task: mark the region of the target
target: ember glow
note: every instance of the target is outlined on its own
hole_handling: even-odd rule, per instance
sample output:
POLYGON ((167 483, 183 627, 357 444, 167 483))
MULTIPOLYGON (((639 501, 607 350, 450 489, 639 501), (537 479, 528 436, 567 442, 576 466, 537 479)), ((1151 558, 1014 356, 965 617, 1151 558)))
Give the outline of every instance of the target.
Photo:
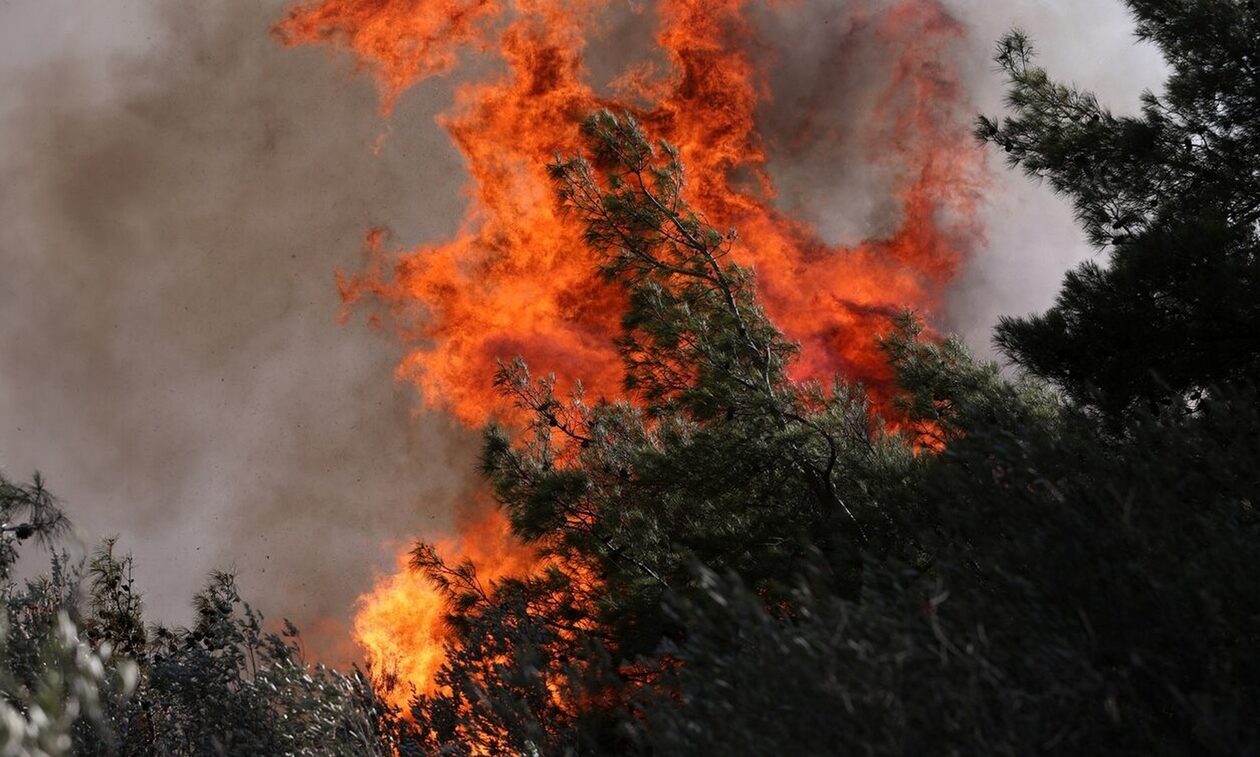
MULTIPOLYGON (((326 0, 293 8, 277 30, 287 44, 323 42, 348 51, 377 79, 384 113, 409 86, 456 67, 461 52, 499 56, 504 65, 483 80, 464 84, 442 124, 463 154, 470 174, 468 211, 454 239, 405 251, 389 250, 380 232, 369 233, 367 270, 338 280, 347 303, 367 297, 386 307, 391 322, 410 349, 397 372, 416 384, 425 403, 475 426, 503 409, 491 382, 497 360, 522 356, 537 370, 584 383, 588 397, 615 396, 621 392, 621 367, 611 340, 619 327, 621 296, 596 276, 597 256, 581 241, 581 230, 557 213, 546 171, 548 162, 579 149, 578 124, 599 107, 634 114, 652 135, 678 145, 689 176, 689 199, 715 227, 738 229, 737 260, 755 270, 766 311, 803 348, 795 377, 828 379, 834 373, 865 383, 878 401, 889 377, 874 338, 887 330, 889 316, 906 306, 930 315, 979 233, 973 206, 982 177, 979 153, 969 137, 970 110, 949 59, 962 30, 935 0, 863 0, 847 18, 881 47, 891 73, 865 119, 869 132, 842 136, 870 145, 870 163, 892 171, 901 212, 891 232, 852 247, 831 246, 807 223, 777 210, 766 141, 757 125, 758 107, 774 107, 768 72, 756 68, 753 52, 774 46, 758 36, 753 4, 742 0, 659 0, 637 12, 655 14, 657 49, 643 52, 644 64, 624 72, 610 89, 592 81, 583 57, 589 45, 600 44, 601 21, 613 8, 600 0, 326 0)), ((441 598, 422 579, 403 570, 364 597, 354 630, 374 671, 392 671, 419 691, 429 690, 442 654, 441 598)), ((506 539, 505 525, 492 519, 446 547, 452 557, 471 556, 488 578, 526 569, 529 561, 482 539, 506 539)), ((808 12, 804 4, 785 3, 778 12, 808 12)), ((816 117, 802 108, 801 121, 816 117)))

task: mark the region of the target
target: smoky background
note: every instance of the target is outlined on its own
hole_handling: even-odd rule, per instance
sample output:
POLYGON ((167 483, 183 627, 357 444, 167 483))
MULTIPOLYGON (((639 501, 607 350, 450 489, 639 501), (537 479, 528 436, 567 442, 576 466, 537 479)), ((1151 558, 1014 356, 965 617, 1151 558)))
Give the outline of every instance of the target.
MULTIPOLYGON (((286 4, 279 0, 110 0, 0 0, 0 437, 0 469, 17 479, 42 470, 89 545, 110 534, 137 557, 137 576, 152 620, 189 622, 190 598, 212 568, 233 570, 250 601, 270 618, 292 617, 315 654, 339 663, 356 656, 347 631, 355 600, 413 538, 441 534, 473 486, 478 435, 434 413, 421 413, 412 387, 392 379, 399 348, 356 316, 343 323, 333 272, 360 267, 363 232, 379 225, 404 247, 452 235, 465 211, 463 162, 434 118, 449 108, 462 74, 431 79, 401 97, 388 123, 378 118, 375 88, 343 58, 314 48, 283 49, 269 33, 286 4)), ((837 32, 856 7, 881 1, 801 0, 756 10, 775 100, 760 112, 782 208, 816 224, 829 242, 857 241, 892 222, 888 174, 873 166, 858 134, 887 53, 852 33, 842 77, 837 78, 837 32), (808 106, 830 137, 790 141, 793 114, 808 106)), ((1135 110, 1141 89, 1158 87, 1165 74, 1155 51, 1136 44, 1120 0, 942 0, 964 35, 952 53, 975 111, 1000 113, 1003 84, 991 61, 992 45, 1012 25, 1031 31, 1054 75, 1092 89, 1119 112, 1135 110)), ((1046 307, 1067 268, 1090 254, 1064 202, 992 159, 992 181, 980 210, 987 237, 961 273, 936 321, 988 355, 990 330, 998 316, 1046 307)), ((587 51, 595 80, 618 71, 650 37, 650 25, 633 5, 616 5, 602 36, 587 51)))

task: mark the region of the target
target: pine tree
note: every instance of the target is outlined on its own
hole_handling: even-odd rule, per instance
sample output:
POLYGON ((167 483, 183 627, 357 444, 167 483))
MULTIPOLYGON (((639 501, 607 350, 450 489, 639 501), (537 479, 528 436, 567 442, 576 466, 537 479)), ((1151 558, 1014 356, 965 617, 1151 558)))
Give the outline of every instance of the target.
POLYGON ((1260 373, 1260 10, 1254 0, 1128 0, 1140 38, 1160 46, 1173 72, 1162 95, 1144 93, 1140 116, 1116 117, 1091 94, 1055 82, 1033 62, 1033 46, 1025 35, 1015 32, 1001 42, 997 59, 1011 81, 1008 102, 1015 114, 1001 121, 980 119, 977 135, 1005 150, 1009 161, 1071 199, 1090 241, 1109 256, 1106 266, 1090 260, 1069 274, 1054 306, 1043 315, 1002 319, 995 342, 1020 366, 1059 385, 1077 400, 1094 405, 1114 420, 1136 408, 1167 407, 1190 411, 1210 385, 1260 373))
POLYGON ((599 112, 583 124, 589 155, 558 162, 551 169, 560 201, 603 257, 602 274, 625 289, 628 305, 618 343, 631 402, 588 403, 582 394, 559 398, 553 377, 536 378, 520 360, 502 366, 496 382, 531 420, 523 431, 487 430, 482 466, 517 535, 537 548, 551 567, 542 575, 484 589, 469 566, 447 566, 422 544, 414 562, 450 593, 461 638, 449 650, 447 667, 439 678, 451 691, 420 698, 414 711, 430 750, 530 750, 610 753, 617 741, 579 701, 614 703, 670 666, 669 643, 687 634, 662 604, 666 596, 686 596, 704 590, 693 569, 699 563, 739 574, 770 605, 784 609, 796 576, 820 556, 831 593, 857 597, 868 560, 917 550, 906 536, 904 509, 923 466, 904 437, 886 433, 860 388, 837 381, 828 387, 791 381, 786 370, 797 350, 767 318, 756 300, 754 275, 731 260, 737 237, 713 229, 685 200, 685 172, 673 147, 652 143, 633 119, 599 112), (540 696, 540 682, 568 692, 558 703, 540 696))

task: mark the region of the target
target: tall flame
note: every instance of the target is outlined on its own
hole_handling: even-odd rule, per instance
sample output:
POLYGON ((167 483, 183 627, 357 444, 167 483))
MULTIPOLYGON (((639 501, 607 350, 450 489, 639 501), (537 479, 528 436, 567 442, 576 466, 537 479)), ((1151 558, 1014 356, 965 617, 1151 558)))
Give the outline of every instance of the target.
MULTIPOLYGON (((458 88, 454 109, 440 120, 462 153, 470 176, 468 213, 454 239, 401 252, 386 250, 379 232, 368 235, 370 262, 363 274, 338 278, 346 302, 369 296, 386 306, 410 350, 398 374, 416 383, 427 406, 447 410, 469 425, 483 423, 500 405, 489 380, 497 360, 521 355, 534 366, 583 382, 590 396, 614 396, 620 390, 621 368, 609 336, 618 329, 622 296, 596 277, 597 259, 572 222, 558 215, 546 173, 547 163, 578 148, 578 123, 598 107, 634 113, 653 135, 677 145, 688 172, 689 199, 716 227, 738 229, 742 241, 733 254, 755 270, 766 311, 802 349, 795 378, 825 378, 837 372, 867 385, 878 400, 888 383, 887 369, 874 341, 901 307, 931 312, 979 232, 974 211, 982 164, 968 133, 969 110, 948 54, 963 32, 936 0, 865 0, 853 14, 887 54, 892 75, 866 122, 873 162, 894 171, 901 214, 893 232, 849 248, 826 244, 811 225, 779 211, 756 110, 771 99, 767 72, 756 68, 752 51, 762 47, 749 0, 656 0, 656 51, 668 65, 629 69, 615 83, 617 98, 600 94, 590 82, 583 54, 609 8, 604 0, 319 0, 293 8, 277 29, 285 43, 326 42, 349 51, 379 82, 384 113, 411 85, 455 66, 461 47, 498 52, 506 66, 498 73, 458 88)), ((440 602, 424 581, 403 571, 365 595, 354 629, 372 667, 392 666, 418 690, 429 690, 441 655, 440 602)), ((490 572, 504 574, 502 558, 489 549, 490 572)))

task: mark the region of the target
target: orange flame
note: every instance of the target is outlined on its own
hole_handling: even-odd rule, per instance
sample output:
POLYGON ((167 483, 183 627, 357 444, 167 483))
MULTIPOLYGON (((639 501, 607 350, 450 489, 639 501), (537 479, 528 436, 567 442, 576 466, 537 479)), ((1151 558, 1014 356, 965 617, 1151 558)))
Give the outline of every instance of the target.
MULTIPOLYGON (((398 573, 378 579, 372 591, 360 598, 360 610, 354 622, 354 636, 368 659, 376 688, 392 704, 404 710, 413 693, 431 693, 437 688, 435 677, 444 660, 444 645, 450 638, 450 630, 445 620, 445 598, 425 576, 410 568, 408 551, 398 555, 398 573)), ((477 579, 486 588, 504 578, 528 573, 535 565, 534 553, 512 538, 508 521, 499 509, 482 507, 478 514, 464 518, 458 525, 458 538, 438 540, 434 545, 440 553, 460 560, 469 558, 477 567, 477 579)))
MULTIPOLYGON (((471 202, 461 230, 452 240, 399 253, 384 250, 380 233, 369 234, 370 264, 361 275, 338 278, 348 304, 368 295, 386 307, 410 351, 397 372, 417 385, 427 406, 447 410, 468 424, 482 424, 500 405, 489 380, 498 359, 522 356, 533 365, 583 383, 589 396, 614 396, 620 391, 621 367, 610 338, 620 324, 621 294, 596 278, 597 259, 571 221, 558 216, 545 168, 551 159, 579 148, 577 126, 583 116, 600 107, 635 113, 653 135, 677 144, 689 175, 689 198, 714 226, 737 228, 744 242, 734 250, 740 262, 755 269, 766 312, 803 348, 794 377, 825 379, 836 373, 866 384, 878 401, 886 390, 889 373, 873 338, 887 329, 889 315, 904 307, 931 312, 980 231, 974 213, 982 166, 967 127, 970 112, 948 54, 963 32, 936 0, 871 1, 851 18, 887 52, 891 76, 867 121, 867 133, 845 136, 870 144, 871 161, 896 173, 901 216, 894 232, 853 247, 828 245, 811 226, 776 209, 765 141, 757 126, 757 108, 771 99, 765 71, 756 70, 751 51, 762 48, 747 0, 657 0, 657 50, 668 64, 659 75, 649 65, 629 70, 615 84, 622 97, 601 96, 590 82, 583 55, 607 8, 602 0, 347 0, 319 0, 293 9, 277 29, 287 44, 322 41, 350 51, 377 79, 385 112, 410 85, 453 68, 461 47, 498 52, 506 66, 487 80, 461 85, 454 110, 440 120, 466 159, 471 202)), ((441 659, 441 604, 424 582, 405 573, 382 581, 364 600, 355 629, 373 667, 396 663, 400 676, 424 691, 441 659)), ((503 574, 494 554, 473 554, 503 574)), ((482 549, 465 538, 463 549, 482 549)))

